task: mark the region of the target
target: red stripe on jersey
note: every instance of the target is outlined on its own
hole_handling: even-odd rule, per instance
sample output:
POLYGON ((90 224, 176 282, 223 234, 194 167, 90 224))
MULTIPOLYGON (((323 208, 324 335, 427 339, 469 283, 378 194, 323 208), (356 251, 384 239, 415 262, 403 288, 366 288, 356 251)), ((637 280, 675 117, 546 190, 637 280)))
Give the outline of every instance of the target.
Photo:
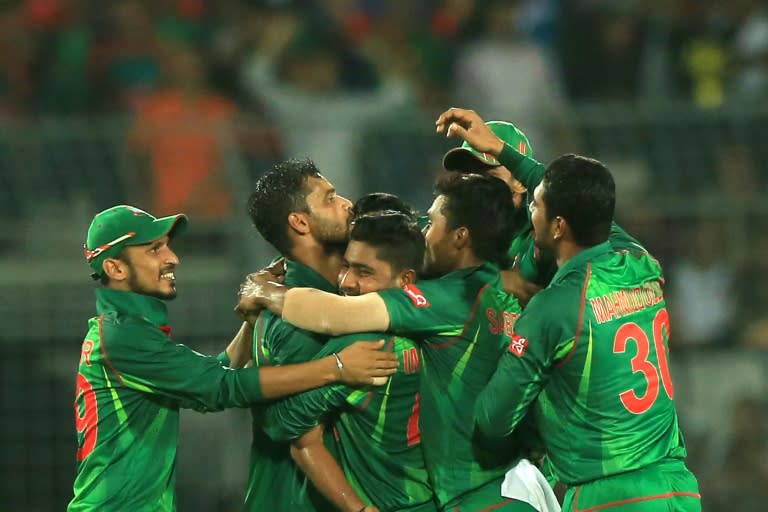
POLYGON ((700 499, 701 497, 700 493, 686 492, 671 492, 658 495, 630 498, 602 504, 582 509, 578 509, 578 494, 582 487, 578 487, 575 493, 573 507, 574 512, 593 512, 607 508, 616 507, 627 504, 661 499, 665 499, 677 497, 690 497, 700 499))
POLYGON ((409 418, 407 425, 407 446, 413 446, 421 442, 421 438, 419 425, 420 413, 420 393, 415 393, 415 399, 411 415, 409 418))
POLYGON ((569 352, 563 360, 554 366, 557 368, 564 366, 571 358, 577 347, 583 324, 586 298, 586 294, 590 278, 591 278, 591 263, 588 263, 586 269, 586 273, 581 296, 579 317, 575 334, 573 346, 569 352))
MULTIPOLYGON (((479 509, 475 512, 491 512, 500 508, 510 503, 518 500, 507 498, 497 503, 481 509, 479 509)), ((460 512, 459 506, 455 506, 453 510, 455 512, 460 512)))
POLYGON ((108 367, 114 374, 117 378, 119 383, 124 386, 123 380, 119 373, 116 369, 112 364, 108 356, 107 351, 105 345, 103 334, 103 324, 104 316, 102 315, 99 319, 99 331, 100 349, 105 362, 108 367))
POLYGON ((469 317, 463 327, 460 335, 449 339, 450 340, 443 343, 434 343, 428 342, 429 348, 440 349, 449 347, 461 340, 465 335, 468 328, 471 324, 477 311, 483 293, 489 286, 488 284, 484 284, 478 292, 469 317))

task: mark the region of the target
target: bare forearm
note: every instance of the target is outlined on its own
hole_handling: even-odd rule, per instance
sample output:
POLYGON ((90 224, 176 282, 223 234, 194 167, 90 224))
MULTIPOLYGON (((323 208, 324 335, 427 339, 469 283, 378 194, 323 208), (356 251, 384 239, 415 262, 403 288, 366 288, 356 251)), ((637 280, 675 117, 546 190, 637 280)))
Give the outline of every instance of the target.
POLYGON ((346 478, 338 464, 325 447, 322 438, 322 425, 312 431, 308 432, 291 445, 291 454, 294 460, 321 493, 336 507, 341 511, 356 512, 360 511, 365 505, 352 488, 346 478))
POLYGON ((229 359, 229 366, 233 368, 242 368, 250 361, 252 354, 252 346, 253 326, 249 323, 244 321, 240 328, 226 349, 226 352, 229 359))
POLYGON ((383 301, 379 295, 374 293, 356 297, 344 297, 308 288, 295 288, 287 291, 284 297, 282 311, 282 319, 305 330, 333 335, 340 335, 358 332, 375 331, 386 331, 389 327, 389 314, 383 301))

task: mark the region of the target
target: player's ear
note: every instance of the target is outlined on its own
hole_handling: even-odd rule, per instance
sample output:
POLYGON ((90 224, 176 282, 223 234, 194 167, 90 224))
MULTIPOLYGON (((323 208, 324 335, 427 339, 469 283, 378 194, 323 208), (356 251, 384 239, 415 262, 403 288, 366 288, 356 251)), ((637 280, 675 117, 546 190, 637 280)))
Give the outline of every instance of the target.
POLYGON ((468 246, 470 242, 470 235, 469 230, 465 227, 459 227, 453 231, 454 245, 456 249, 462 249, 468 246))
POLYGON ((403 287, 409 284, 412 284, 416 282, 416 271, 412 269, 407 269, 409 270, 402 271, 398 277, 398 286, 403 287))
POLYGON ((553 219, 553 224, 552 233, 553 239, 558 240, 563 238, 566 233, 566 231, 570 229, 566 220, 562 216, 558 216, 553 219))
POLYGON ((309 233, 310 229, 308 216, 302 212, 291 212, 288 216, 288 224, 289 228, 299 234, 305 235, 309 233))
POLYGON ((129 270, 125 262, 115 258, 106 258, 102 263, 102 268, 105 274, 113 281, 123 281, 127 279, 129 275, 129 270))

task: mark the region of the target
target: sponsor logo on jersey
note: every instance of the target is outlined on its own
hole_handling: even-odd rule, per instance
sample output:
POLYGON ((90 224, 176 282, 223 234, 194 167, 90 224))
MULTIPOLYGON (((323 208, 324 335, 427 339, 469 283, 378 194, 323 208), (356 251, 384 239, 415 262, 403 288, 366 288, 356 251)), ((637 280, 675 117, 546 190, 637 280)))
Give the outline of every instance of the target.
POLYGON ((516 334, 510 335, 511 341, 508 347, 509 352, 510 352, 517 357, 522 357, 527 349, 528 344, 528 340, 516 334))
POLYGON ((428 307, 430 306, 430 304, 425 297, 422 291, 413 284, 408 284, 403 288, 405 292, 413 303, 417 308, 428 307))

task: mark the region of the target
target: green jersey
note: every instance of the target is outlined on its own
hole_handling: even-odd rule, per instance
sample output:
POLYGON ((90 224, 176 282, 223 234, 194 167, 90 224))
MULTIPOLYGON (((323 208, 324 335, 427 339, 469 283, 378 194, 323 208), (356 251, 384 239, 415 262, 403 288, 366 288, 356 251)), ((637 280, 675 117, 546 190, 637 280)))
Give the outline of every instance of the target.
POLYGON ((78 369, 74 407, 78 446, 74 497, 67 510, 71 512, 90 510, 175 511, 175 465, 179 425, 179 407, 211 411, 231 407, 244 407, 262 398, 258 369, 233 370, 225 367, 226 357, 207 357, 171 341, 165 302, 155 298, 130 292, 101 288, 96 290, 98 316, 89 320, 78 369))
MULTIPOLYGON (((289 444, 274 441, 262 430, 266 405, 257 405, 252 408, 253 431, 247 492, 245 500, 245 509, 249 511, 317 511, 334 509, 316 491, 304 474, 292 461, 289 444)), ((327 341, 328 337, 296 328, 268 311, 263 311, 254 326, 253 349, 253 362, 255 367, 301 363, 313 359, 327 341)), ((335 293, 336 289, 312 268, 288 259, 285 284, 292 287, 304 286, 335 293)))
POLYGON ((428 471, 439 503, 443 506, 503 475, 510 460, 490 462, 473 441, 473 407, 477 396, 492 375, 512 333, 512 326, 520 311, 518 299, 503 292, 498 268, 489 262, 479 266, 458 270, 435 280, 425 281, 399 289, 391 289, 378 292, 384 301, 390 316, 390 331, 413 338, 420 343, 422 351, 421 400, 421 428, 424 433, 422 443, 428 471))
POLYGON ((665 459, 683 459, 686 454, 673 400, 674 394, 668 363, 669 318, 662 290, 663 278, 660 266, 636 241, 614 224, 609 241, 580 252, 560 268, 549 287, 535 295, 515 325, 515 334, 492 379, 476 403, 476 421, 481 432, 492 437, 502 437, 512 432, 531 404, 555 473, 564 484, 573 485, 641 468, 665 459))
POLYGON ((330 413, 340 413, 334 423, 335 440, 340 464, 349 482, 364 502, 374 505, 383 511, 436 511, 421 448, 421 438, 419 426, 419 374, 421 363, 419 351, 413 341, 406 338, 379 333, 349 335, 331 340, 318 354, 318 358, 340 351, 358 340, 388 340, 383 349, 397 354, 400 365, 398 372, 391 377, 386 386, 365 389, 353 388, 339 383, 297 395, 269 408, 265 429, 272 438, 283 441, 297 438, 317 425, 323 416, 330 413))

